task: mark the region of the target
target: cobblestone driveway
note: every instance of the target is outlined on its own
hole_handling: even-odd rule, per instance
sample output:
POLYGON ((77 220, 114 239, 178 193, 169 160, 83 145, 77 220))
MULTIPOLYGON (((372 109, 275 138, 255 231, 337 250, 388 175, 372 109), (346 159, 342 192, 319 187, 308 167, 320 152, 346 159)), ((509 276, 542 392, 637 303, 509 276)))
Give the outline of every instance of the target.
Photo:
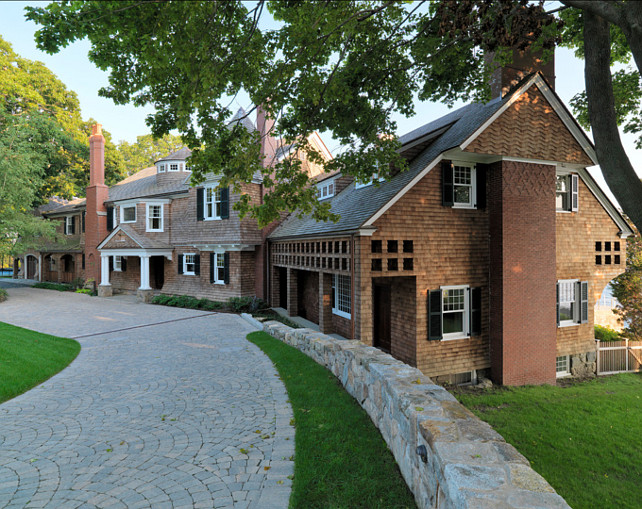
POLYGON ((0 507, 81 507, 138 508, 203 507, 268 508, 287 507, 291 483, 287 476, 293 473, 294 429, 289 425, 292 414, 285 389, 268 357, 244 338, 253 329, 238 316, 177 309, 28 288, 9 289, 10 300, 0 305, 0 321, 68 337, 77 337, 82 346, 81 354, 68 368, 40 386, 0 406, 0 507), (87 334, 118 330, 123 330, 97 335, 87 334))

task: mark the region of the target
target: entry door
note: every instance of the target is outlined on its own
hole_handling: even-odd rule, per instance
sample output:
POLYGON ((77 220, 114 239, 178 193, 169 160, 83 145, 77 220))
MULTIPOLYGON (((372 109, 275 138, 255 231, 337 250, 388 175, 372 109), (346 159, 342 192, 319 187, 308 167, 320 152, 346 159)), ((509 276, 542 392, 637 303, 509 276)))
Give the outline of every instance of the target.
POLYGON ((375 285, 373 289, 374 291, 373 321, 374 331, 374 346, 388 353, 391 351, 391 287, 386 285, 375 285))
POLYGON ((27 259, 27 278, 30 279, 36 279, 37 275, 37 262, 36 258, 32 256, 28 256, 27 259))
POLYGON ((150 259, 150 286, 154 289, 162 289, 164 282, 164 256, 151 256, 150 259))

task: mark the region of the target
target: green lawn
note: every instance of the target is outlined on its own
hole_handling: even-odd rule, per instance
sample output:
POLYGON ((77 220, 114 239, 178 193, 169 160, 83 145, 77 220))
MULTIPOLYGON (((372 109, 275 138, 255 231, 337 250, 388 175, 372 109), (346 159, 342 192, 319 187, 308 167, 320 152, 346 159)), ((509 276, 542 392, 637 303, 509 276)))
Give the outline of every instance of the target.
POLYGON ((249 340, 260 347, 272 360, 286 386, 294 414, 296 431, 295 474, 290 502, 290 508, 416 508, 414 500, 402 477, 391 453, 367 414, 345 390, 333 374, 302 353, 262 332, 248 334, 249 340))
POLYGON ((0 322, 0 404, 30 389, 46 380, 66 367, 78 354, 80 350, 80 344, 74 340, 47 335, 25 329, 0 322))
POLYGON ((640 440, 642 433, 642 377, 637 374, 623 374, 575 384, 567 387, 555 387, 549 386, 497 389, 480 392, 454 391, 457 398, 478 416, 490 424, 510 443, 529 459, 534 469, 546 478, 556 490, 574 509, 589 508, 627 508, 642 507, 642 446, 640 440))

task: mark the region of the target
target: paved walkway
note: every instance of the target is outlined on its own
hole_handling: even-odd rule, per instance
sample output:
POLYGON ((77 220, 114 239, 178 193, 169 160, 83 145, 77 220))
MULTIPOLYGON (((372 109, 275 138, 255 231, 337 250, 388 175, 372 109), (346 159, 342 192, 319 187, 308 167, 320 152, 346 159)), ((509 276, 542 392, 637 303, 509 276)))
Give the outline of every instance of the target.
POLYGON ((270 360, 244 337, 254 329, 237 315, 208 313, 22 287, 9 289, 10 300, 0 305, 0 321, 62 336, 77 337, 83 348, 78 358, 65 370, 40 386, 0 406, 0 507, 13 507, 205 508, 218 507, 287 508, 293 470, 294 430, 290 423, 292 415, 286 392, 270 360))

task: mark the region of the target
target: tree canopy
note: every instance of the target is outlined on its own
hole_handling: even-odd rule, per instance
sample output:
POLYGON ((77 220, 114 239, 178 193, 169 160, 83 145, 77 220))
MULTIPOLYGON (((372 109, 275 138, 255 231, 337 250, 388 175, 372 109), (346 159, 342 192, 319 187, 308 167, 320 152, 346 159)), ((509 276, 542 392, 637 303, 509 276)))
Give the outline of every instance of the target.
POLYGON ((179 136, 167 134, 159 138, 155 138, 151 135, 144 135, 138 136, 136 142, 131 144, 125 141, 118 142, 118 150, 122 156, 125 172, 130 175, 144 168, 151 166, 159 159, 181 149, 185 145, 179 136))
POLYGON ((39 48, 54 53, 75 40, 87 37, 92 45, 89 57, 99 68, 110 72, 110 84, 99 92, 117 103, 153 104, 158 111, 147 120, 156 136, 176 128, 193 151, 193 181, 198 182, 208 171, 221 174, 226 185, 250 180, 256 170, 262 170, 272 191, 256 208, 241 200, 244 211, 250 210, 263 225, 276 218, 282 209, 312 211, 317 219, 333 218, 329 210, 304 188, 309 183, 297 173, 297 165, 286 159, 271 169, 264 169, 255 150, 256 136, 239 127, 229 129, 234 95, 243 90, 276 121, 273 135, 300 142, 300 149, 322 162, 305 140, 312 131, 329 131, 346 149, 325 165, 327 171, 340 170, 364 181, 392 166, 403 170, 404 162, 397 153, 398 143, 390 134, 397 131, 392 112, 412 115, 415 96, 424 101, 486 100, 489 94, 490 52, 501 62, 509 58, 508 48, 531 46, 549 51, 558 43, 574 48, 586 59, 586 93, 573 101, 583 121, 593 129, 597 153, 608 185, 637 226, 642 228, 642 185, 623 151, 616 125, 621 124, 634 133, 641 130, 639 68, 642 62, 642 2, 562 0, 561 14, 545 11, 544 3, 521 0, 453 0, 405 2, 398 0, 348 0, 320 2, 278 0, 247 3, 239 1, 163 2, 145 1, 57 2, 41 8, 28 8, 28 18, 42 25, 36 36, 39 48), (636 66, 610 74, 609 64, 635 62, 636 66))

